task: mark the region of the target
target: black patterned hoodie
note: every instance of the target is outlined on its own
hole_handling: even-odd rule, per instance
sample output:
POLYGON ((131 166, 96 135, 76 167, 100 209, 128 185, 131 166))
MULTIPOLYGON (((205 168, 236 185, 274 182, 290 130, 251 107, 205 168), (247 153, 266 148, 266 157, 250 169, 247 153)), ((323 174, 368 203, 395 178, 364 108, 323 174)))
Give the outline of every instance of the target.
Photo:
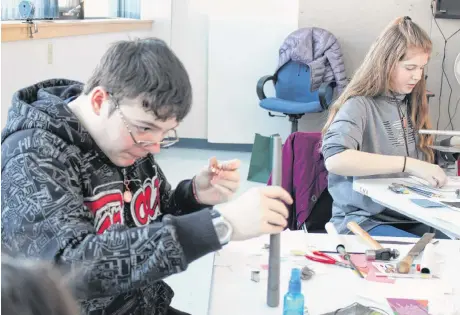
POLYGON ((1 234, 2 248, 15 255, 52 261, 60 268, 78 273, 74 288, 83 314, 138 314, 161 315, 166 314, 174 292, 161 279, 186 269, 189 263, 221 247, 212 223, 211 209, 197 203, 194 197, 190 180, 182 181, 173 191, 152 154, 138 161, 133 166, 122 168, 115 166, 96 145, 66 104, 81 93, 83 85, 79 82, 62 79, 54 79, 38 83, 14 93, 6 126, 2 133, 1 220, 1 234), (130 203, 124 203, 122 196, 125 189, 123 183, 123 171, 127 175, 133 198, 130 203))

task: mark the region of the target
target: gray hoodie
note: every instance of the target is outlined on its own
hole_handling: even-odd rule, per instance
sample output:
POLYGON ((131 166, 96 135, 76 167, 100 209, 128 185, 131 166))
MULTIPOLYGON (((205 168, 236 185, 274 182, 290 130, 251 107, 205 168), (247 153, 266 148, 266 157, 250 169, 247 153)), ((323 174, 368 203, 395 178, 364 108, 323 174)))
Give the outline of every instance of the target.
MULTIPOLYGON (((346 102, 338 112, 333 122, 324 137, 322 147, 322 151, 325 160, 334 155, 349 149, 386 155, 405 156, 422 159, 424 154, 417 147, 418 139, 415 135, 409 116, 409 107, 405 101, 405 95, 389 96, 381 96, 373 98, 367 97, 353 97, 346 102), (407 128, 403 128, 403 116, 408 118, 407 128)), ((353 180, 357 177, 343 176, 329 173, 328 182, 328 189, 333 199, 332 222, 340 233, 349 233, 346 224, 351 221, 357 222, 364 230, 369 230, 383 222, 411 222, 408 218, 398 214, 373 201, 372 199, 353 190, 353 180)), ((375 177, 399 177, 405 175, 401 173, 382 176, 371 176, 375 177)))

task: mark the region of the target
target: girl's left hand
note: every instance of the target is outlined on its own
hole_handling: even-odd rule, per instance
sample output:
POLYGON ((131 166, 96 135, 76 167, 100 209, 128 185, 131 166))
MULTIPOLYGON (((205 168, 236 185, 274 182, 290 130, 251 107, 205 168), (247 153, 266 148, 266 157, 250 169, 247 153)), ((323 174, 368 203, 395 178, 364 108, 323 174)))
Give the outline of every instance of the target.
POLYGON ((239 169, 241 162, 238 160, 233 160, 221 162, 217 161, 216 157, 212 157, 209 161, 209 165, 205 168, 197 175, 194 177, 193 181, 195 196, 200 204, 214 205, 228 201, 238 189, 240 184, 240 178, 239 169))

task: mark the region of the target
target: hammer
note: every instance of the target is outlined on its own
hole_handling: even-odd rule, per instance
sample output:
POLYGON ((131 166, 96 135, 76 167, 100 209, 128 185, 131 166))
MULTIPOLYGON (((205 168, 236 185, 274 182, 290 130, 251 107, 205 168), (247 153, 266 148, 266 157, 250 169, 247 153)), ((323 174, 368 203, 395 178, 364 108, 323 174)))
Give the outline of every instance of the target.
POLYGON ((379 260, 388 261, 393 258, 395 259, 399 257, 399 251, 396 249, 385 248, 379 243, 375 240, 364 230, 355 222, 349 222, 347 225, 348 229, 368 243, 372 249, 370 250, 366 250, 365 254, 367 260, 379 260))

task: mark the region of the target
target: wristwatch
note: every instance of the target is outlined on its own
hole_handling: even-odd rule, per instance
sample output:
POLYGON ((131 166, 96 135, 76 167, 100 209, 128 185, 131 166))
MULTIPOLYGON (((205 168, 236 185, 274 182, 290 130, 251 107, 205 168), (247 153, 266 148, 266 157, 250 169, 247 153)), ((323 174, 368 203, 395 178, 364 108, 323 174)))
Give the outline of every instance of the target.
POLYGON ((211 215, 213 224, 220 243, 221 245, 225 245, 231 240, 232 232, 233 234, 233 229, 230 223, 215 209, 211 209, 211 215))

